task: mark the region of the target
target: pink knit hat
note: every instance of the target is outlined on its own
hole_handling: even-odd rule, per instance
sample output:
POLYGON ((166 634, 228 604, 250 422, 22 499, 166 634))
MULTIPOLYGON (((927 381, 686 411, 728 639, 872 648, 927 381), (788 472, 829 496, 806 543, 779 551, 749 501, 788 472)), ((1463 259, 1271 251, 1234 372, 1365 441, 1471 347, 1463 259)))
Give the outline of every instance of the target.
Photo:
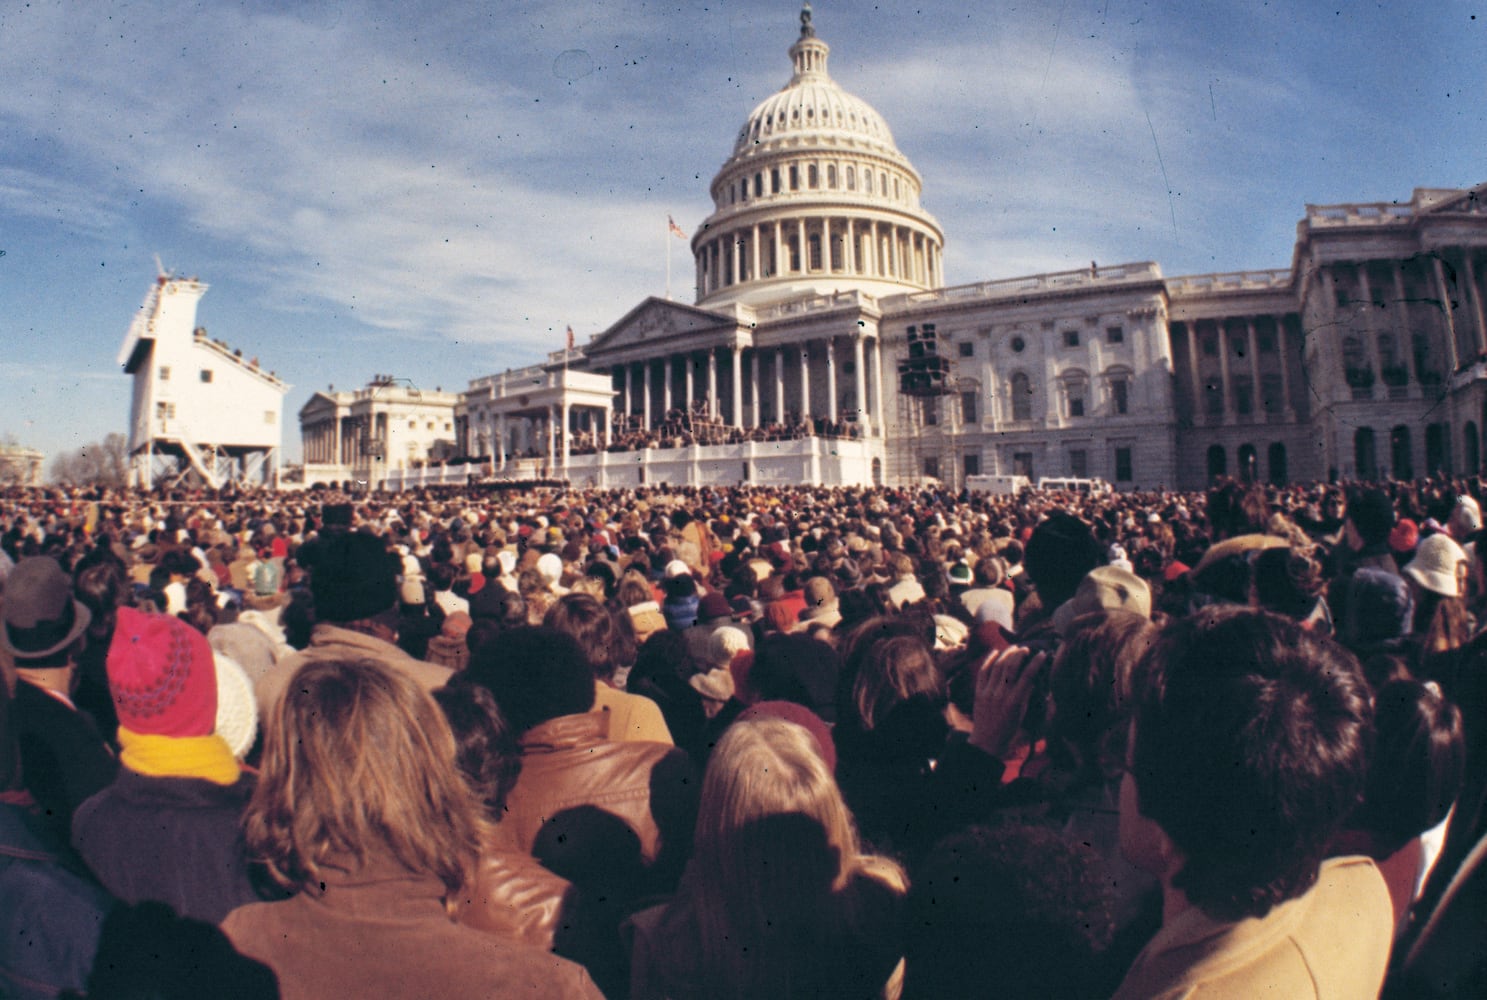
POLYGON ((127 607, 118 609, 116 630, 107 655, 106 670, 120 725, 134 733, 182 738, 212 735, 216 728, 217 686, 213 654, 205 636, 171 615, 146 614, 127 607))

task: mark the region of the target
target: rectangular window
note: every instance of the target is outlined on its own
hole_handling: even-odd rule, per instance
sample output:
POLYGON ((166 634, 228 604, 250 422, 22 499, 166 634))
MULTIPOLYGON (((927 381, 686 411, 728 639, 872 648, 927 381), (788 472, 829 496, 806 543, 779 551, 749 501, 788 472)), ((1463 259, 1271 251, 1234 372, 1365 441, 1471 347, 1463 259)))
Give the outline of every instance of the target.
POLYGON ((1132 467, 1132 449, 1128 447, 1117 447, 1114 451, 1115 478, 1117 482, 1129 482, 1133 480, 1132 467))
POLYGON ((170 381, 171 371, 170 366, 163 365, 159 367, 158 374, 159 381, 170 381))
POLYGON ((819 186, 819 171, 817 165, 811 163, 807 168, 807 183, 808 187, 814 189, 819 186))
POLYGON ((1033 454, 1029 452, 1019 452, 1013 454, 1013 474, 1034 479, 1033 454))
POLYGON ((1068 400, 1068 412, 1070 417, 1083 417, 1085 413, 1084 397, 1076 395, 1071 395, 1068 400))
POLYGON ((1121 344, 1124 340, 1124 334, 1123 327, 1119 326, 1111 326, 1106 329, 1107 342, 1111 344, 1121 344))
POLYGON ((981 474, 981 458, 980 453, 966 453, 963 458, 964 472, 965 476, 973 476, 981 474))
POLYGON ((1077 478, 1086 478, 1088 474, 1087 452, 1082 449, 1075 449, 1068 452, 1070 476, 1077 478))
POLYGON ((972 424, 979 423, 978 401, 976 392, 972 391, 961 392, 962 412, 962 419, 964 424, 972 424))
POLYGON ((794 191, 799 189, 799 171, 796 165, 789 166, 789 186, 790 190, 794 191))
POLYGON ((159 419, 172 419, 175 415, 175 404, 170 402, 157 402, 156 414, 159 419))
POLYGON ((781 176, 778 168, 772 168, 770 174, 771 183, 770 190, 772 194, 781 192, 781 176))
POLYGON ((213 383, 213 371, 209 369, 204 369, 200 371, 200 381, 203 383, 213 383))
POLYGON ((1072 348, 1080 346, 1080 333, 1076 330, 1066 330, 1063 335, 1064 346, 1072 348))
POLYGON ((974 356, 974 342, 970 341, 961 341, 958 346, 959 356, 963 358, 969 358, 974 356))
POLYGON ((820 237, 816 235, 808 236, 809 260, 809 266, 811 270, 820 270, 822 267, 822 261, 820 237))
POLYGON ((922 465, 922 472, 924 476, 938 478, 939 474, 939 466, 938 457, 934 456, 925 456, 922 465))
POLYGON ((762 173, 756 173, 754 177, 754 193, 755 197, 759 197, 763 195, 763 180, 762 173))
POLYGON ((1112 382, 1112 397, 1115 413, 1119 415, 1128 414, 1129 398, 1129 384, 1123 379, 1112 382))
POLYGON ((271 425, 276 423, 276 415, 275 411, 270 410, 265 412, 265 423, 271 425))

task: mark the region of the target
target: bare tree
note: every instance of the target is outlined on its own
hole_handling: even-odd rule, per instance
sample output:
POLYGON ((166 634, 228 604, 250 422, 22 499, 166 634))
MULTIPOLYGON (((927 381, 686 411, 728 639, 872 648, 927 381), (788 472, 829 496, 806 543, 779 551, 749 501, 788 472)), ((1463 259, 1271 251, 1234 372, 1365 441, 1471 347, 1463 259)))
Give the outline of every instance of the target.
POLYGON ((113 433, 106 436, 102 443, 94 442, 75 450, 61 453, 52 461, 51 478, 56 482, 72 485, 92 485, 116 487, 125 485, 127 478, 128 456, 127 439, 121 434, 113 433))

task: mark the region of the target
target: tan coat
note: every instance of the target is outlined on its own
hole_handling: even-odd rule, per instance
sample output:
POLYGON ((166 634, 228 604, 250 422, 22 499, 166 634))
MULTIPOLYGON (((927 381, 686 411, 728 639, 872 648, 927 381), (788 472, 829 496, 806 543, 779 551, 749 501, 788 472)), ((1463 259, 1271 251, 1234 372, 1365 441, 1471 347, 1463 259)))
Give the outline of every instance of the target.
POLYGON ((1186 910, 1161 929, 1134 962, 1112 1000, 1176 1000, 1251 1000, 1260 996, 1294 1000, 1361 1000, 1378 996, 1387 969, 1394 924, 1391 902, 1385 881, 1371 860, 1361 857, 1329 859, 1323 865, 1315 886, 1303 896, 1281 904, 1264 917, 1229 923, 1213 920, 1196 907, 1186 910))

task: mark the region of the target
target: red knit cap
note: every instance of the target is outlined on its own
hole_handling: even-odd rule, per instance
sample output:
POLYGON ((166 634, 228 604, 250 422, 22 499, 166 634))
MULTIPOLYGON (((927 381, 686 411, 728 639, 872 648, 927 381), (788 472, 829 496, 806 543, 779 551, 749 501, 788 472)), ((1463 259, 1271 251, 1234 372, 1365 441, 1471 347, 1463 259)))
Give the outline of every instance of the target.
POLYGON ((215 729, 217 694, 213 654, 205 636, 171 615, 145 614, 131 608, 119 608, 117 624, 106 662, 106 670, 120 725, 135 733, 177 737, 211 736, 215 729))

